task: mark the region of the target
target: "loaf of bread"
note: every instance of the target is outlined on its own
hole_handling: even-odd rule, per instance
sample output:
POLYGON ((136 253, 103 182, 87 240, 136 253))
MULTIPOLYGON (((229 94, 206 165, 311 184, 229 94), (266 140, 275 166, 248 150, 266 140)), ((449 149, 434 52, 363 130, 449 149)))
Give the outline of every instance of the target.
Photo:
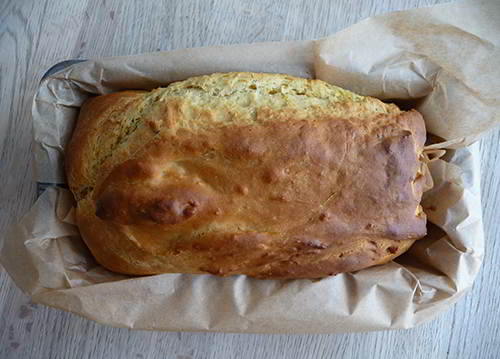
POLYGON ((151 91, 127 91, 91 98, 83 106, 66 154, 66 172, 69 185, 77 202, 76 218, 83 239, 98 262, 112 271, 135 275, 163 273, 208 273, 220 275, 244 274, 261 278, 317 278, 385 263, 406 251, 413 242, 426 234, 426 217, 419 203, 428 180, 421 155, 426 135, 423 118, 417 111, 403 112, 395 105, 359 95, 318 80, 303 79, 281 74, 228 73, 196 77, 151 91))

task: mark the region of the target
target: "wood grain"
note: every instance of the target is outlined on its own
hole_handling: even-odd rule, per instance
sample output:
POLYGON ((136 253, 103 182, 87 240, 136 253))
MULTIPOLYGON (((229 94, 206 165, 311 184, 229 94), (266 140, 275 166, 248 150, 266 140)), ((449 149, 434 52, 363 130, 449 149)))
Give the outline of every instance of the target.
MULTIPOLYGON (((86 58, 137 53, 187 47, 259 41, 308 39, 328 35, 368 16, 389 11, 430 5, 444 1, 407 0, 327 1, 249 1, 214 0, 128 1, 110 0, 54 1, 2 0, 0 8, 0 233, 27 211, 35 197, 35 189, 31 179, 31 131, 30 114, 32 97, 42 74, 54 63, 69 58, 86 58)), ((456 305, 435 320, 411 330, 337 335, 261 335, 206 333, 174 333, 140 332, 107 327, 57 310, 33 304, 17 289, 4 270, 0 269, 0 358, 258 358, 262 357, 283 358, 498 358, 500 354, 500 337, 497 333, 500 322, 500 300, 496 290, 500 285, 500 226, 500 130, 485 137, 481 142, 482 192, 486 237, 486 254, 482 270, 471 292, 456 305)))

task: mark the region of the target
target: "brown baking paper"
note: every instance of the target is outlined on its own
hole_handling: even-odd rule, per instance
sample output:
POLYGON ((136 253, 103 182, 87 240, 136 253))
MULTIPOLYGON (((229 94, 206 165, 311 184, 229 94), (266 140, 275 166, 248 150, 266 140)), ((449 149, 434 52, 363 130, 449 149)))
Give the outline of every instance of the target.
POLYGON ((484 243, 479 185, 480 181, 478 147, 473 142, 485 131, 499 123, 500 35, 500 3, 496 1, 469 1, 388 14, 368 19, 326 38, 314 41, 256 44, 190 49, 87 61, 67 68, 43 80, 34 98, 33 110, 36 181, 53 184, 65 183, 62 167, 65 146, 82 103, 88 96, 126 89, 150 89, 195 75, 234 71, 277 72, 322 79, 362 94, 386 99, 405 100, 424 114, 428 131, 448 141, 430 148, 449 148, 444 157, 429 164, 436 186, 424 196, 423 204, 429 219, 429 234, 398 259, 385 265, 317 280, 258 280, 242 276, 223 278, 210 275, 168 274, 133 278, 108 272, 96 263, 83 243, 74 224, 72 195, 66 189, 51 187, 44 192, 29 212, 6 236, 1 254, 1 261, 18 286, 36 302, 63 309, 106 324, 137 329, 249 332, 318 332, 331 333, 411 327, 430 319, 449 307, 471 287, 481 264, 484 243))

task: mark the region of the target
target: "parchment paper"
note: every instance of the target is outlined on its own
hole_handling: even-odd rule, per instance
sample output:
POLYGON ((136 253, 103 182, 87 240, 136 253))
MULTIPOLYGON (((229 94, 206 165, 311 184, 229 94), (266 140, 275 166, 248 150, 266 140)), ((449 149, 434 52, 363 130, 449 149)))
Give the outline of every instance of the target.
POLYGON ((34 98, 33 113, 36 181, 49 186, 26 215, 7 234, 0 256, 1 261, 18 286, 36 302, 63 309, 109 325, 151 330, 202 330, 244 332, 348 332, 411 327, 430 319, 450 306, 470 288, 481 264, 484 241, 479 187, 480 179, 477 145, 472 143, 485 131, 499 123, 500 31, 500 1, 467 1, 433 7, 393 13, 368 19, 324 39, 298 42, 257 44, 190 49, 87 61, 74 65, 44 79, 34 98), (322 79, 362 94, 387 99, 405 100, 424 114, 428 131, 448 141, 431 147, 448 148, 445 156, 429 165, 436 186, 424 195, 423 206, 429 218, 429 235, 413 246, 409 252, 389 264, 318 280, 258 280, 240 276, 221 278, 210 275, 169 274, 134 278, 114 274, 97 265, 80 238, 73 219, 73 198, 67 190, 49 185, 64 184, 62 167, 65 145, 70 135, 81 104, 88 96, 126 89, 150 89, 195 75, 229 71, 277 72, 322 79))

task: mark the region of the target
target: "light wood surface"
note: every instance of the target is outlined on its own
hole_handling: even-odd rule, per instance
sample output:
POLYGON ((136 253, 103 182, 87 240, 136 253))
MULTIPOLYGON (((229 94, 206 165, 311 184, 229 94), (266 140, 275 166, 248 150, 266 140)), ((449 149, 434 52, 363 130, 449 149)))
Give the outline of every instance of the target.
MULTIPOLYGON (((379 13, 435 4, 441 0, 289 1, 269 0, 255 1, 207 0, 145 1, 95 0, 65 1, 31 0, 0 0, 0 233, 27 211, 35 198, 35 186, 32 182, 31 149, 31 100, 41 76, 53 64, 66 59, 122 55, 177 48, 259 41, 308 39, 328 35, 363 18, 379 13)), ((500 358, 500 352, 500 269, 500 131, 495 131, 481 141, 482 194, 486 237, 486 254, 481 272, 472 290, 453 307, 433 321, 410 330, 336 335, 261 335, 210 333, 177 333, 139 332, 108 327, 53 309, 31 304, 0 266, 0 358, 172 358, 179 359, 214 358, 500 358)))

